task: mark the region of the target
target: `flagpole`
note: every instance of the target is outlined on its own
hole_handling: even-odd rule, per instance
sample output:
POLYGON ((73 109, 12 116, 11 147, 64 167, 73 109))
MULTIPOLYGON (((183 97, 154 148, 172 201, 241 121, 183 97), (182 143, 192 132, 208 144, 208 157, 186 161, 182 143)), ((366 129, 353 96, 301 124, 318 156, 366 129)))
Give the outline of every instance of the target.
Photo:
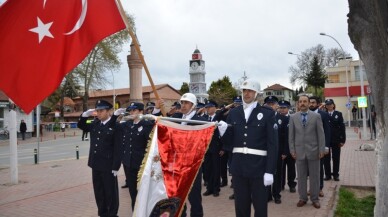
MULTIPOLYGON (((128 120, 133 120, 136 118, 138 118, 142 120, 148 120, 152 119, 153 120, 157 120, 157 119, 170 121, 175 122, 182 122, 196 124, 206 124, 213 123, 217 126, 222 125, 217 122, 210 122, 206 121, 192 120, 177 118, 166 117, 160 116, 156 116, 148 114, 146 115, 131 115, 125 116, 125 119, 128 120)), ((232 126, 228 124, 228 128, 230 126, 232 126)))
POLYGON ((17 142, 17 125, 16 116, 15 105, 12 100, 10 100, 10 104, 9 117, 10 117, 9 124, 9 133, 10 153, 10 167, 11 183, 14 184, 18 184, 18 163, 17 142))
MULTIPOLYGON (((122 18, 127 27, 127 29, 134 43, 135 47, 135 48, 142 63, 149 81, 151 85, 153 91, 157 100, 160 100, 160 98, 155 87, 154 83, 147 66, 143 56, 140 49, 139 43, 138 43, 136 35, 133 32, 131 27, 132 27, 126 16, 120 0, 115 1, 118 3, 118 8, 122 18)), ((164 105, 162 105, 161 108, 160 108, 163 115, 166 116, 166 112, 164 108, 164 105)))

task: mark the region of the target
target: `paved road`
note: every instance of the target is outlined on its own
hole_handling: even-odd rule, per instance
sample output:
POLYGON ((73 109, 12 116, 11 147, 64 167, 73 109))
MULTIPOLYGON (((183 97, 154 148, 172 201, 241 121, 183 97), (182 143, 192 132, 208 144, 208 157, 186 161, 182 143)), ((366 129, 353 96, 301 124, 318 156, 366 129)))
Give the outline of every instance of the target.
MULTIPOLYGON (((51 161, 61 160, 68 159, 76 159, 76 146, 80 147, 79 148, 79 156, 82 157, 87 156, 89 151, 89 141, 82 141, 79 135, 80 135, 81 131, 77 130, 73 130, 66 133, 64 137, 64 133, 56 132, 44 133, 43 141, 39 143, 39 163, 51 161)), ((38 149, 38 143, 36 138, 31 138, 24 141, 18 139, 18 161, 19 165, 24 164, 34 164, 34 149, 38 149)), ((9 161, 10 163, 9 154, 9 142, 2 140, 0 147, 0 168, 5 168, 9 167, 9 161)))

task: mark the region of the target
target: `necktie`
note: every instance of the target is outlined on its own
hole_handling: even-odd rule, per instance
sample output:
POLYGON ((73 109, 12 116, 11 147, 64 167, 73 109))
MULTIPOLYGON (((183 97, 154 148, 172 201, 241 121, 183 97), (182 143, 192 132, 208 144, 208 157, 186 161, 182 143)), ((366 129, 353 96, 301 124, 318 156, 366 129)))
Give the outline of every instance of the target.
POLYGON ((306 125, 307 120, 306 117, 307 113, 302 113, 302 124, 304 128, 306 125))

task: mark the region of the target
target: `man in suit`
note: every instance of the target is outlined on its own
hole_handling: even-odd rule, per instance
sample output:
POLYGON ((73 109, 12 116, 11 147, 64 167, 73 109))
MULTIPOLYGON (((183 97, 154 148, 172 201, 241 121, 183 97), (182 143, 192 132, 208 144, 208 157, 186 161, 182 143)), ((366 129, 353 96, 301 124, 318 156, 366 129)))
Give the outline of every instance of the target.
POLYGON ((339 175, 340 159, 341 147, 345 144, 346 140, 346 136, 344 120, 341 112, 335 110, 335 105, 333 99, 326 99, 325 104, 326 108, 329 114, 329 117, 331 132, 330 148, 329 152, 325 157, 325 172, 326 176, 325 180, 331 180, 331 174, 335 181, 339 181, 339 175), (333 173, 331 173, 331 155, 333 160, 333 173))
MULTIPOLYGON (((214 197, 218 197, 220 190, 220 159, 221 145, 219 132, 217 129, 214 133, 208 149, 205 155, 205 159, 204 164, 206 174, 208 178, 208 183, 206 187, 207 191, 203 193, 204 196, 208 196, 213 194, 214 197)), ((214 101, 210 100, 205 106, 206 110, 207 108, 208 121, 213 122, 217 121, 216 118, 216 111, 218 104, 214 101)))
POLYGON ((99 216, 108 217, 117 216, 119 205, 117 174, 121 164, 120 146, 116 136, 116 122, 118 115, 122 113, 126 109, 119 109, 115 111, 113 116, 109 116, 113 105, 104 100, 98 100, 94 109, 90 109, 82 113, 78 123, 78 127, 83 130, 88 130, 90 133, 90 149, 89 153, 88 166, 92 168, 92 178, 95 197, 99 216), (94 121, 90 124, 85 123, 90 115, 96 110, 98 120, 94 121))
POLYGON ((325 149, 325 137, 321 117, 319 114, 309 111, 309 97, 305 95, 299 96, 298 104, 300 111, 291 116, 289 124, 289 144, 290 152, 293 158, 296 159, 296 163, 298 175, 298 184, 299 202, 297 203, 297 207, 302 207, 308 202, 307 191, 307 175, 309 175, 310 197, 314 207, 318 209, 320 208, 319 198, 320 158, 324 157, 325 149))
POLYGON ((267 190, 266 186, 270 186, 273 182, 273 175, 276 169, 277 154, 278 148, 275 139, 278 125, 275 122, 275 112, 271 109, 267 107, 261 106, 255 100, 260 88, 259 82, 249 79, 241 84, 243 105, 230 110, 228 117, 226 122, 231 125, 229 128, 225 122, 221 121, 219 127, 222 137, 223 145, 228 147, 233 153, 233 158, 230 165, 233 181, 235 205, 235 214, 239 217, 251 217, 251 205, 253 204, 255 217, 266 217, 268 214, 267 190))
MULTIPOLYGON (((324 111, 319 109, 321 102, 320 98, 316 96, 311 96, 310 99, 310 105, 309 107, 310 111, 317 113, 321 115, 325 137, 325 154, 328 154, 329 149, 330 145, 330 138, 331 132, 329 122, 329 117, 328 113, 324 111)), ((323 157, 320 161, 320 190, 319 195, 320 197, 324 197, 323 189, 324 185, 324 159, 323 157)))

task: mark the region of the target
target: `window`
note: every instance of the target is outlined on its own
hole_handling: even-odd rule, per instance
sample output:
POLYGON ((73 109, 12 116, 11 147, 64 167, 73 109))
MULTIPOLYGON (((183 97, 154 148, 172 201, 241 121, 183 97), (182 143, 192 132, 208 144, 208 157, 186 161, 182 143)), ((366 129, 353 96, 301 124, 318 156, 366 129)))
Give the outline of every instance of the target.
MULTIPOLYGON (((360 67, 358 66, 356 66, 354 67, 355 71, 355 81, 360 81, 360 67)), ((361 66, 361 70, 363 73, 363 78, 365 82, 367 79, 365 68, 364 66, 361 66)))
POLYGON ((328 78, 328 83, 339 83, 339 75, 337 74, 335 75, 329 75, 328 78))
POLYGON ((283 91, 281 90, 277 91, 275 91, 275 95, 279 96, 283 95, 283 91))
POLYGON ((266 92, 267 97, 268 96, 272 95, 272 92, 268 91, 270 92, 266 92))

